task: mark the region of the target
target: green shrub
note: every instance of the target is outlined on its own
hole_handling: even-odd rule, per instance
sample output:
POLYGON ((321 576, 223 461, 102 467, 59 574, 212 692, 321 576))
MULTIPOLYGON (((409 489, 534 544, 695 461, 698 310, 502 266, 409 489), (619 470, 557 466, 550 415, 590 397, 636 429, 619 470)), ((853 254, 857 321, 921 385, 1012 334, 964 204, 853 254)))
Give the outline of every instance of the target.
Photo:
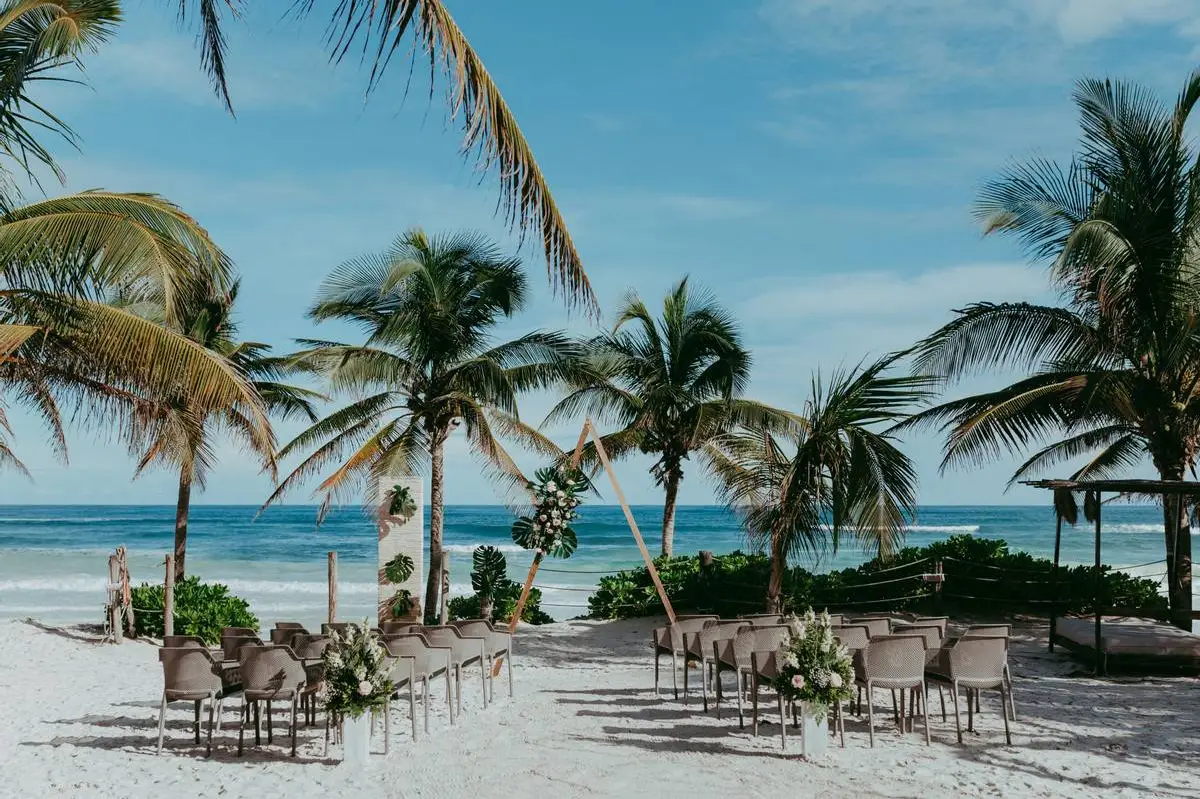
MULTIPOLYGON (((969 613, 1032 611, 1048 613, 1055 595, 1053 562, 1021 552, 1011 553, 1003 540, 957 535, 921 548, 907 547, 887 561, 876 559, 852 568, 817 575, 798 567, 785 571, 782 595, 786 611, 831 608, 861 612, 904 609, 969 613), (920 578, 941 559, 946 577, 939 606, 935 606, 934 587, 920 578)), ((728 616, 763 612, 770 565, 767 556, 735 552, 716 558, 711 568, 703 569, 697 557, 659 558, 654 562, 676 613, 706 612, 728 616)), ((611 619, 663 614, 664 610, 647 569, 642 567, 603 577, 589 600, 590 617, 611 619)), ((1153 580, 1128 576, 1103 565, 1101 606, 1133 606, 1151 612, 1165 611, 1166 603, 1153 580)), ((1059 568, 1059 612, 1090 612, 1093 608, 1095 568, 1078 566, 1059 568)))
MULTIPOLYGON (((511 580, 506 580, 504 584, 496 591, 492 616, 494 622, 508 622, 515 611, 523 585, 511 580)), ((480 618, 480 607, 478 595, 454 597, 448 605, 448 615, 451 620, 471 619, 480 618)), ((536 625, 551 623, 555 620, 539 608, 542 596, 540 589, 533 587, 522 613, 522 622, 536 625)))
MULTIPOLYGON (((189 576, 174 586, 174 634, 198 636, 210 645, 218 645, 223 627, 245 627, 257 629, 260 621, 250 611, 248 603, 242 598, 232 595, 226 585, 202 583, 198 577, 189 576)), ((132 604, 135 609, 135 628, 138 635, 160 638, 164 635, 163 619, 164 585, 144 583, 131 589, 132 604)))

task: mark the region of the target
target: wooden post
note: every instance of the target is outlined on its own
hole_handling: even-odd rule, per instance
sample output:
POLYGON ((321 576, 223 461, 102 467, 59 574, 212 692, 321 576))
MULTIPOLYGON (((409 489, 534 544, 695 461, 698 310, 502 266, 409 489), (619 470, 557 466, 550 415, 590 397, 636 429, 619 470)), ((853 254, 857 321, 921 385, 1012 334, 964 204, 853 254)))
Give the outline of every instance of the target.
POLYGON ((1094 528, 1095 532, 1094 553, 1094 581, 1095 623, 1094 642, 1096 659, 1095 664, 1095 671, 1098 676, 1103 676, 1106 671, 1105 657, 1102 651, 1102 618, 1101 595, 1104 584, 1103 576, 1101 572, 1101 515, 1102 505, 1100 492, 1096 490, 1094 494, 1095 516, 1094 528))
POLYGON ((944 567, 942 559, 935 560, 935 574, 940 576, 934 581, 934 615, 937 616, 943 615, 944 599, 942 594, 944 582, 944 567))
POLYGON ((173 554, 168 554, 165 559, 164 603, 163 607, 164 619, 164 636, 174 636, 173 618, 174 612, 174 589, 175 579, 174 564, 175 560, 173 554))
POLYGON ((446 627, 448 616, 448 607, 450 586, 449 567, 449 553, 444 550, 440 553, 441 596, 440 605, 440 624, 446 627))
POLYGON ((1062 517, 1056 508, 1056 528, 1052 580, 1052 592, 1050 614, 1049 650, 1054 653, 1058 613, 1060 555, 1061 549, 1062 517))
POLYGON ((327 553, 328 563, 328 575, 327 592, 328 614, 328 623, 332 624, 336 622, 337 609, 337 554, 334 550, 327 553))

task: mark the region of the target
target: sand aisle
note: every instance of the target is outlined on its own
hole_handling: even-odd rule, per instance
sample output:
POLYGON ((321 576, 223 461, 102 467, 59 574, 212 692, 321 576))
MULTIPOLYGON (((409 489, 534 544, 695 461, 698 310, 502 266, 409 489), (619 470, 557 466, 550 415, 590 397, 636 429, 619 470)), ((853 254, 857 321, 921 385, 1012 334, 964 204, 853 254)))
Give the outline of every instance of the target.
POLYGON ((411 744, 406 707, 394 712, 392 754, 378 757, 368 773, 351 773, 323 759, 323 732, 303 730, 300 758, 287 758, 282 726, 275 743, 237 759, 235 713, 228 712, 211 761, 190 740, 190 705, 174 704, 169 715, 167 751, 153 754, 161 674, 154 648, 146 644, 98 645, 75 629, 47 632, 23 622, 0 622, 0 756, 0 797, 333 797, 590 797, 913 796, 1200 797, 1200 682, 1188 679, 1108 682, 1066 676, 1075 666, 1045 654, 1032 639, 1015 646, 1017 714, 1013 748, 1005 748, 995 700, 986 696, 978 734, 962 748, 954 744, 953 718, 943 724, 934 713, 933 746, 926 748, 919 730, 902 738, 884 714, 877 714, 877 747, 868 749, 865 722, 847 721, 847 744, 822 762, 806 763, 793 750, 781 756, 776 726, 766 726, 758 739, 737 728, 736 714, 704 715, 697 695, 691 705, 654 699, 648 653, 650 622, 572 622, 521 633, 515 700, 508 700, 499 681, 496 705, 481 712, 477 672, 466 678, 462 721, 450 728, 442 702, 435 701, 430 735, 411 744))

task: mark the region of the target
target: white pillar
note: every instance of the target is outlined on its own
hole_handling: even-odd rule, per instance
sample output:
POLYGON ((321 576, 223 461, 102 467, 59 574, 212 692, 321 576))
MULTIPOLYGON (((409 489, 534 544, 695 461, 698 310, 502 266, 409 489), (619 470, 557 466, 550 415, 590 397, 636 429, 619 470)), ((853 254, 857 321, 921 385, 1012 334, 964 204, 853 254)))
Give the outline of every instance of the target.
POLYGON ((423 495, 423 480, 419 477, 384 477, 379 480, 376 489, 378 529, 378 594, 379 620, 383 621, 389 618, 388 604, 398 589, 403 588, 409 590, 418 601, 423 601, 424 506, 423 495), (408 488, 417 508, 409 518, 388 515, 389 493, 395 484, 408 488), (414 568, 412 576, 405 582, 399 585, 388 582, 383 571, 385 565, 400 551, 406 554, 413 560, 414 568))

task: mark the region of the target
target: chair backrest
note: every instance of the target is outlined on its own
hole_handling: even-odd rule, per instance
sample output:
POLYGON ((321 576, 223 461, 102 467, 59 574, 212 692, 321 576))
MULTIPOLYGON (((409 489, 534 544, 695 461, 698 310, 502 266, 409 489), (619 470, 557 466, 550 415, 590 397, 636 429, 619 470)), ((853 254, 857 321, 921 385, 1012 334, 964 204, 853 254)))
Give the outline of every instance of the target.
POLYGON ((216 693, 222 689, 222 676, 220 668, 214 662, 206 648, 191 646, 183 647, 164 647, 159 649, 159 658, 163 668, 165 690, 169 693, 216 693))
POLYGON ((677 616, 675 624, 655 629, 654 634, 655 645, 665 649, 673 648, 679 650, 683 648, 683 637, 685 633, 689 634, 701 631, 707 627, 719 623, 719 617, 714 615, 693 615, 689 616, 677 616))
POLYGON ((424 635, 415 633, 387 635, 381 636, 380 642, 392 658, 414 658, 414 672, 417 679, 440 672, 449 666, 448 652, 441 649, 432 649, 424 635))
POLYGON ((252 628, 244 627, 226 627, 222 629, 221 637, 230 636, 257 636, 257 630, 252 628))
POLYGON ((782 614, 746 614, 744 615, 739 615, 738 619, 746 622, 754 626, 773 626, 782 624, 785 620, 782 614))
POLYGON ((833 626, 832 631, 835 638, 845 647, 852 650, 860 650, 866 648, 870 639, 869 630, 865 625, 850 624, 833 626))
POLYGON ((891 622, 889 618, 883 617, 861 617, 852 619, 848 622, 850 625, 867 627, 869 638, 889 635, 891 631, 891 622))
POLYGON ((864 673, 867 678, 889 681, 914 681, 918 686, 924 679, 924 670, 926 659, 926 646, 922 636, 914 635, 885 635, 871 638, 864 652, 864 673))
POLYGON ((1011 625, 1007 624, 989 624, 985 625, 971 625, 962 634, 961 638, 988 637, 1003 637, 1008 638, 1011 634, 1011 625))
POLYGON ((452 625, 463 637, 474 637, 489 640, 494 631, 490 623, 484 619, 475 620, 459 621, 452 625))
POLYGON ((300 633, 292 637, 291 647, 297 656, 303 659, 315 659, 323 656, 325 651, 332 642, 330 636, 300 633))
POLYGON ((688 634, 686 650, 689 654, 702 658, 712 657, 714 642, 733 639, 740 631, 752 629, 753 625, 745 619, 739 619, 735 621, 721 621, 710 625, 697 632, 688 634))
POLYGON ((344 637, 350 629, 358 629, 361 625, 350 622, 344 622, 336 623, 322 623, 321 628, 321 634, 328 635, 334 632, 344 637))
POLYGON ((421 628, 421 632, 431 646, 449 647, 454 651, 454 660, 481 656, 486 648, 487 642, 485 638, 482 642, 475 637, 466 637, 454 626, 449 625, 445 626, 425 626, 421 628))
POLYGON ((165 648, 194 647, 207 648, 205 642, 199 636, 189 635, 172 635, 170 636, 164 636, 162 646, 165 648))
POLYGON ((240 668, 243 690, 249 692, 257 691, 286 692, 297 689, 303 686, 307 678, 304 667, 290 647, 273 645, 243 647, 239 652, 240 668))
POLYGON ((303 629, 298 630, 293 628, 277 628, 271 630, 269 636, 270 643, 274 645, 291 645, 294 638, 299 635, 307 635, 303 629))
POLYGON ((920 626, 935 624, 940 628, 942 638, 946 638, 948 626, 949 617, 945 616, 940 616, 936 617, 930 616, 917 616, 913 623, 920 626))
POLYGON ((846 623, 843 614, 828 614, 829 618, 829 622, 831 626, 840 625, 846 623))
POLYGON ((262 646, 263 642, 257 636, 249 635, 242 635, 238 636, 222 636, 221 645, 224 659, 229 660, 238 660, 242 649, 246 647, 258 646, 262 646))
POLYGON ((294 622, 276 622, 274 626, 275 629, 289 629, 307 633, 307 630, 303 624, 294 622))
POLYGON ((407 632, 414 628, 418 628, 423 625, 411 621, 393 620, 388 620, 380 623, 380 629, 383 634, 402 634, 407 632))
POLYGON ((735 662, 739 668, 749 668, 751 664, 751 653, 775 651, 784 643, 791 631, 787 625, 777 625, 773 626, 753 626, 738 632, 732 640, 732 649, 735 662))
POLYGON ((935 649, 941 646, 943 635, 942 628, 936 624, 929 624, 918 623, 907 625, 897 625, 893 630, 893 634, 900 635, 918 635, 924 638, 926 649, 935 649))
POLYGON ((1000 684, 1003 679, 1003 671, 1007 658, 1008 638, 1000 636, 992 637, 965 637, 958 640, 949 652, 949 669, 951 678, 965 684, 969 687, 992 687, 1000 684))

